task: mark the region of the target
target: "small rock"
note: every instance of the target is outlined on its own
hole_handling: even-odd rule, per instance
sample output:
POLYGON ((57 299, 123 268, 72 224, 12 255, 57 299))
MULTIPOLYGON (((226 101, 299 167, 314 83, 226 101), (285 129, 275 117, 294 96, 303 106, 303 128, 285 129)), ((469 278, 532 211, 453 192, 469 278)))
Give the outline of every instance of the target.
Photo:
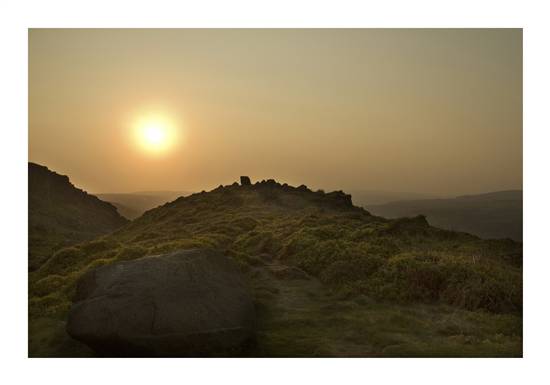
POLYGON ((274 266, 270 266, 270 271, 276 278, 285 280, 300 279, 309 279, 309 275, 304 271, 296 267, 280 265, 276 265, 274 266))
POLYGON ((241 176, 240 178, 240 182, 242 186, 249 186, 251 185, 251 181, 249 177, 247 176, 241 176))

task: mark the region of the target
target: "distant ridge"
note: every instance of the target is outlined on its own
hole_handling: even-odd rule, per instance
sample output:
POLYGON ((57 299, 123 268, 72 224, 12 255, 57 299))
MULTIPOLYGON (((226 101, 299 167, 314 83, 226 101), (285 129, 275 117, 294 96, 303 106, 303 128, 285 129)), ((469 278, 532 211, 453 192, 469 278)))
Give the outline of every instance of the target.
POLYGON ((354 204, 361 206, 385 204, 390 202, 406 200, 435 199, 444 197, 433 194, 410 192, 376 190, 352 190, 348 191, 352 194, 354 204))
POLYGON ((141 192, 123 193, 97 193, 96 195, 101 199, 114 205, 120 214, 126 218, 132 220, 140 216, 146 211, 167 203, 181 196, 189 195, 191 193, 184 191, 139 191, 141 192))
POLYGON ((487 193, 457 196, 457 198, 439 199, 402 200, 379 205, 363 205, 368 210, 373 214, 391 218, 395 218, 407 216, 425 215, 431 225, 445 229, 468 232, 486 239, 499 238, 510 238, 518 241, 522 241, 523 190, 507 190, 487 193))

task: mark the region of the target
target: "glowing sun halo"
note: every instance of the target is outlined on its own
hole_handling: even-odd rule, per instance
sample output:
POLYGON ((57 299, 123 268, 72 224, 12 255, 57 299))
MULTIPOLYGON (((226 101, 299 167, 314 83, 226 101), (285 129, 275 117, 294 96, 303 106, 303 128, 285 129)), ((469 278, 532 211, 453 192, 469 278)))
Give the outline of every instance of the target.
POLYGON ((141 148, 152 153, 164 153, 173 145, 176 139, 173 125, 169 120, 164 117, 160 117, 149 117, 138 120, 135 126, 136 128, 137 140, 141 148))
POLYGON ((162 126, 156 125, 152 125, 144 128, 143 133, 144 139, 148 145, 154 146, 158 146, 163 144, 166 139, 166 135, 165 130, 162 126))

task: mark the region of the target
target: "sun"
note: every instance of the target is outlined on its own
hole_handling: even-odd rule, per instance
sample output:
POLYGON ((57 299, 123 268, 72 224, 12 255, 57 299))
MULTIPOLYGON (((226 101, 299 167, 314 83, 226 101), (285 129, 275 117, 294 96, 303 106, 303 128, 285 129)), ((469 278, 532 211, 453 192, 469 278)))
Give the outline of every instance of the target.
POLYGON ((153 154, 159 154, 166 153, 174 144, 176 140, 176 132, 174 124, 165 116, 156 116, 147 116, 137 119, 135 126, 136 139, 141 149, 153 154))
POLYGON ((166 129, 161 125, 155 124, 144 127, 143 132, 143 138, 148 146, 159 146, 163 145, 166 139, 166 129))

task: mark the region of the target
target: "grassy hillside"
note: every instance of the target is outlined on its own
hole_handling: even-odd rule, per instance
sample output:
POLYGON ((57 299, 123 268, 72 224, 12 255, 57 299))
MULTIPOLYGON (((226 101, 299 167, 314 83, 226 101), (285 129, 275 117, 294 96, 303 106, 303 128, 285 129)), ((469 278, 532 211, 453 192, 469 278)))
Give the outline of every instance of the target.
POLYGON ((53 252, 63 247, 101 236, 125 224, 127 220, 120 216, 114 206, 73 186, 67 176, 60 175, 43 166, 29 162, 28 167, 29 197, 29 269, 34 270, 50 257, 53 252))
POLYGON ((258 314, 257 344, 250 352, 250 356, 520 356, 522 352, 522 245, 511 240, 485 241, 471 235, 443 230, 429 226, 424 217, 390 220, 373 216, 363 209, 352 205, 350 196, 340 192, 313 192, 302 186, 295 188, 269 180, 250 186, 232 185, 178 199, 152 210, 109 235, 59 251, 38 270, 30 275, 30 355, 88 355, 89 351, 63 334, 63 322, 70 306, 76 280, 88 270, 100 265, 181 249, 203 247, 220 249, 237 260, 248 277, 256 299, 258 314))
POLYGON ((364 205, 366 209, 375 214, 390 218, 415 216, 421 214, 426 216, 431 225, 451 230, 468 232, 484 238, 510 238, 518 241, 522 241, 522 230, 523 200, 522 191, 514 190, 475 195, 462 196, 450 199, 430 199, 397 201, 380 205, 364 205))

